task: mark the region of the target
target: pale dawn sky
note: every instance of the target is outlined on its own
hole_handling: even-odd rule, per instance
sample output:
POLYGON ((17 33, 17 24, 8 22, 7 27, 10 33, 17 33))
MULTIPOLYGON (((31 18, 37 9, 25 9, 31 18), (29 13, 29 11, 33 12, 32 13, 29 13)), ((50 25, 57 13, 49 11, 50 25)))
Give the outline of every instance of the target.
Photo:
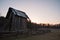
POLYGON ((60 23, 60 0, 0 0, 0 15, 5 17, 7 13, 9 7, 10 7, 23 11, 28 15, 32 22, 39 23, 47 23, 54 24, 58 23, 56 24, 60 23))

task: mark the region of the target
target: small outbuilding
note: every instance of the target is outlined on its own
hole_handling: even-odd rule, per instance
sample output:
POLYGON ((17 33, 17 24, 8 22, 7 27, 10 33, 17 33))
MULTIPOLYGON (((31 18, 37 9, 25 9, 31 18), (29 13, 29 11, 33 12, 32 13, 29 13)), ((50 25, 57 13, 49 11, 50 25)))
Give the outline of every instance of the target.
POLYGON ((6 25, 7 30, 6 28, 6 30, 12 32, 27 32, 27 23, 30 19, 29 18, 26 14, 25 12, 14 9, 10 7, 7 14, 6 19, 8 19, 8 25, 6 25), (28 21, 28 19, 29 19, 29 20, 28 21))
POLYGON ((28 31, 27 28, 28 21, 30 20, 28 16, 27 16, 25 12, 21 11, 15 9, 10 7, 8 10, 7 14, 5 18, 0 17, 1 20, 0 21, 1 23, 0 24, 3 24, 1 25, 0 26, 0 33, 9 33, 7 32, 11 33, 15 32, 13 33, 17 32, 15 33, 19 32, 18 33, 20 32, 21 33, 26 33, 28 31), (2 21, 3 20, 5 21, 2 21))

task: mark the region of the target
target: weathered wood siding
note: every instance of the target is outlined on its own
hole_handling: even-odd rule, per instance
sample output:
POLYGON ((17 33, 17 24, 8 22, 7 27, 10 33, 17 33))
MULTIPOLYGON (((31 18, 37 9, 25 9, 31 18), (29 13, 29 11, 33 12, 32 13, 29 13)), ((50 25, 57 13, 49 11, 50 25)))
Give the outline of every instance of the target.
POLYGON ((14 31, 16 32, 19 31, 26 31, 27 29, 27 19, 25 18, 14 15, 12 16, 11 27, 11 31, 15 32, 14 31))

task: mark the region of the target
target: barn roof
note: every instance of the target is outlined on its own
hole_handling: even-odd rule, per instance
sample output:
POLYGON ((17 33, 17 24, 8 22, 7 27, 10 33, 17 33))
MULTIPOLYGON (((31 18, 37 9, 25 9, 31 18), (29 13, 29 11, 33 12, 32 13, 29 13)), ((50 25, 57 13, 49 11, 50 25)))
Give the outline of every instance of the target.
POLYGON ((13 10, 12 11, 15 15, 20 16, 25 18, 29 18, 26 14, 25 12, 18 10, 15 9, 10 7, 9 10, 13 10))

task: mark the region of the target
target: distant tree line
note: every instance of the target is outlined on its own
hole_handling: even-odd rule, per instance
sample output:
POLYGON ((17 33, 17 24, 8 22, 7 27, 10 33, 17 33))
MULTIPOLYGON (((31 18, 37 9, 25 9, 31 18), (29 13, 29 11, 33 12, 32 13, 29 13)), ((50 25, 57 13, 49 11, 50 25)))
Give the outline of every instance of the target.
POLYGON ((28 22, 28 26, 27 27, 31 29, 36 28, 36 29, 41 28, 56 28, 54 29, 58 28, 59 29, 60 28, 60 24, 51 25, 49 24, 39 24, 31 22, 28 22))

